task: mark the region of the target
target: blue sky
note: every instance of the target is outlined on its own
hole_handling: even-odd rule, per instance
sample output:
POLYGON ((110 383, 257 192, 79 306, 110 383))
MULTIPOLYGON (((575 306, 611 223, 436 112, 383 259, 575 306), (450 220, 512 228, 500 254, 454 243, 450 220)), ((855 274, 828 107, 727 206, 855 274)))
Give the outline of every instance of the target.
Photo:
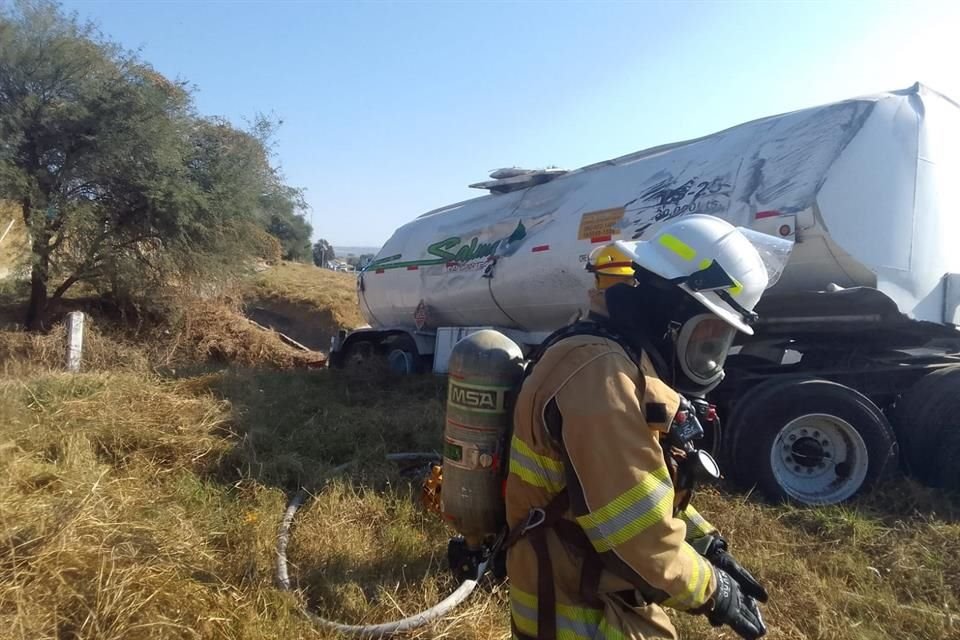
POLYGON ((305 187, 315 234, 337 245, 380 245, 397 226, 430 209, 484 193, 465 186, 486 178, 488 171, 504 166, 572 168, 666 142, 698 136, 755 118, 876 91, 905 87, 919 80, 959 101, 960 3, 773 2, 730 2, 402 3, 69 1, 63 6, 99 23, 106 35, 141 54, 164 74, 189 80, 197 87, 197 106, 202 113, 225 116, 238 123, 258 112, 273 113, 284 121, 276 140, 276 152, 289 184, 305 187))

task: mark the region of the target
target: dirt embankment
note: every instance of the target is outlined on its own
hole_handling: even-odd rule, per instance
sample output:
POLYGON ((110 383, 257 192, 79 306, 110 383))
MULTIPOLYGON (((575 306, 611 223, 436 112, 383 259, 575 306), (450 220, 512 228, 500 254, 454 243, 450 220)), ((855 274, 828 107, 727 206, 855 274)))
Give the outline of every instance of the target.
POLYGON ((79 309, 88 315, 85 361, 97 369, 106 363, 124 364, 124 368, 176 367, 186 362, 279 368, 324 366, 331 339, 341 328, 350 329, 362 324, 352 276, 301 264, 281 263, 237 285, 235 291, 214 297, 194 295, 174 290, 156 293, 147 309, 119 309, 108 298, 95 297, 62 299, 50 316, 52 330, 43 334, 27 334, 18 329, 27 302, 13 291, 0 299, 0 328, 10 329, 0 332, 0 371, 36 367, 55 369, 62 367, 64 333, 62 325, 66 312, 79 309), (297 343, 308 350, 297 349, 297 343))
POLYGON ((276 300, 256 300, 245 304, 244 311, 246 316, 262 326, 267 327, 285 335, 314 351, 328 351, 331 338, 337 333, 339 326, 332 313, 313 309, 300 304, 276 300))
POLYGON ((282 333, 311 349, 326 352, 329 348, 331 338, 341 329, 353 329, 363 324, 358 305, 354 277, 348 274, 333 272, 310 265, 294 263, 282 263, 259 273, 243 291, 245 314, 257 323, 282 333))

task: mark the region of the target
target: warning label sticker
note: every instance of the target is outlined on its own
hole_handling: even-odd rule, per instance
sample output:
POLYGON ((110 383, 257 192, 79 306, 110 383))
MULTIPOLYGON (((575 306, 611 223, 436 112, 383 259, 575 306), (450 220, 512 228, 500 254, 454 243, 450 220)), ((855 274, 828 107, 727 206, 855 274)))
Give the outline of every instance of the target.
POLYGON ((578 239, 583 240, 589 240, 603 237, 609 239, 621 231, 618 227, 620 222, 623 218, 625 210, 622 206, 617 208, 601 210, 584 213, 581 217, 578 233, 578 239))

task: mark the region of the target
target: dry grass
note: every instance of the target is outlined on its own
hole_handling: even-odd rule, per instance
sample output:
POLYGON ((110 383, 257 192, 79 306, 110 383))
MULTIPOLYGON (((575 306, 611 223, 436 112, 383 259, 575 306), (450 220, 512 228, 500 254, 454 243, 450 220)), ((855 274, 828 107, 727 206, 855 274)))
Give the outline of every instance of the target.
MULTIPOLYGON (((324 365, 325 355, 315 352, 298 350, 284 343, 275 332, 263 329, 249 322, 241 311, 240 303, 224 298, 206 300, 201 298, 180 296, 161 322, 142 317, 135 327, 126 325, 127 319, 85 302, 68 300, 57 317, 62 317, 66 308, 77 308, 86 311, 82 368, 86 371, 141 371, 201 365, 228 365, 275 368, 315 367, 324 365)), ((65 357, 65 327, 61 320, 46 333, 30 333, 14 328, 0 331, 0 374, 10 375, 62 370, 65 357)), ((5 308, 9 326, 14 326, 13 319, 22 317, 22 303, 5 308)))
MULTIPOLYGON (((16 330, 0 332, 0 374, 7 376, 22 375, 44 371, 59 371, 64 368, 65 360, 66 330, 63 324, 57 324, 46 334, 30 333, 16 330)), ((147 370, 148 358, 142 348, 114 334, 105 334, 89 319, 85 324, 84 339, 84 368, 88 370, 105 371, 128 371, 147 370)))
MULTIPOLYGON (((290 550, 292 576, 303 598, 324 615, 352 622, 388 620, 433 603, 453 587, 443 563, 447 528, 415 505, 416 488, 396 468, 381 462, 384 451, 435 449, 442 424, 443 387, 436 379, 340 378, 327 371, 229 370, 171 382, 144 372, 78 375, 48 374, 0 380, 0 637, 23 638, 246 638, 323 637, 296 613, 296 599, 273 587, 273 543, 286 496, 295 486, 309 486, 316 497, 298 517, 290 550), (353 458, 359 462, 337 480, 327 478, 329 469, 353 458)), ((809 510, 764 505, 741 495, 708 491, 697 503, 732 539, 735 551, 770 585, 773 600, 766 610, 772 638, 848 640, 868 638, 960 638, 948 615, 958 613, 960 586, 958 505, 945 496, 901 481, 868 500, 841 508, 809 510)), ((422 631, 421 636, 491 640, 509 637, 505 587, 489 584, 452 618, 422 631)), ((679 614, 674 617, 687 639, 722 638, 700 619, 679 614)))
MULTIPOLYGON (((764 506, 742 496, 711 492, 700 496, 698 503, 703 512, 728 534, 738 555, 764 578, 771 590, 771 601, 764 611, 772 630, 770 637, 788 639, 959 638, 960 630, 960 571, 949 560, 960 543, 960 511, 956 502, 941 494, 903 481, 879 490, 875 495, 851 505, 818 509, 764 506)), ((711 637, 702 622, 679 616, 686 638, 711 637)))
POLYGON ((279 368, 321 366, 325 361, 325 357, 318 353, 298 350, 282 342, 276 333, 262 329, 250 323, 240 310, 239 305, 228 300, 208 300, 194 299, 181 301, 179 305, 179 320, 169 327, 162 327, 162 336, 154 333, 155 361, 166 366, 188 363, 207 362, 250 367, 254 366, 279 368))
POLYGON ((0 638, 258 638, 258 619, 270 620, 277 633, 295 637, 306 631, 283 604, 283 597, 269 589, 265 563, 249 564, 267 558, 268 533, 243 518, 252 509, 274 512, 282 506, 282 495, 247 484, 228 488, 204 479, 205 469, 212 468, 228 443, 218 432, 228 415, 222 402, 208 396, 192 396, 175 385, 140 375, 42 375, 27 382, 9 379, 0 382, 0 436, 3 472, 0 479, 0 638))

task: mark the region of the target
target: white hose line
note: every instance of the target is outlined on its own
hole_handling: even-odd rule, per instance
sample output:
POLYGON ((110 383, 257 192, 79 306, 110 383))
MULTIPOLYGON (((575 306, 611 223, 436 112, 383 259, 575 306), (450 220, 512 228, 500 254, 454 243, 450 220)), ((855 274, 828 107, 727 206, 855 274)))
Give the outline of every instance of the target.
MULTIPOLYGON (((302 612, 318 627, 346 634, 369 638, 377 638, 394 635, 421 627, 442 618, 467 599, 477 585, 478 581, 486 572, 489 562, 489 558, 479 565, 476 579, 465 580, 453 593, 433 607, 424 611, 393 622, 369 625, 349 625, 325 619, 303 607, 302 612)), ((289 591, 291 587, 288 568, 287 549, 290 539, 290 528, 297 512, 307 500, 307 493, 301 489, 290 501, 282 519, 278 533, 276 572, 281 590, 289 591)), ((386 455, 388 460, 398 461, 439 457, 432 453, 401 453, 386 455)), ((354 462, 349 462, 332 469, 328 475, 334 475, 348 468, 354 462)))

